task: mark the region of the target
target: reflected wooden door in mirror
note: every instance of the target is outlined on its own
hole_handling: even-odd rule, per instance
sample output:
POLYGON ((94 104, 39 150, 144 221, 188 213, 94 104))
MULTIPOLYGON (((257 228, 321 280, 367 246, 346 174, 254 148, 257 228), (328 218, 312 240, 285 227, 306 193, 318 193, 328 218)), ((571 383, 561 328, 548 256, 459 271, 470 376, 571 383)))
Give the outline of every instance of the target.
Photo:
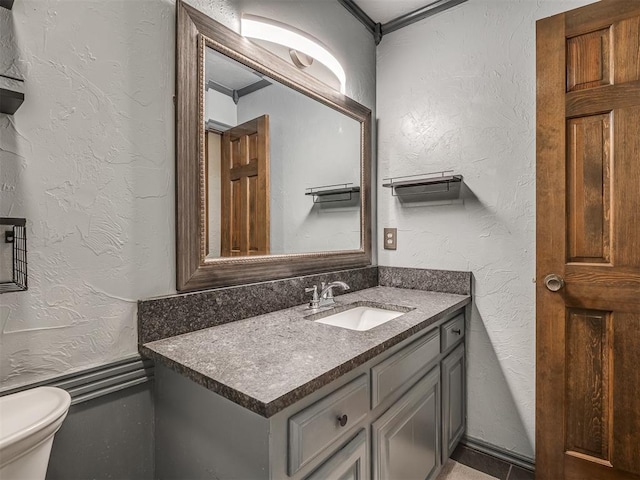
MULTIPOLYGON (((222 134, 221 151, 221 193, 220 252, 221 257, 257 255, 266 255, 270 253, 270 233, 269 129, 269 115, 262 116, 228 129, 222 134)), ((212 196, 207 208, 213 209, 218 199, 212 196)), ((209 232, 214 224, 209 214, 209 232)), ((215 246, 210 243, 209 256, 215 246)))
POLYGON ((370 161, 371 153, 371 114, 370 110, 296 68, 292 62, 271 53, 182 2, 177 2, 176 126, 177 226, 177 290, 183 291, 246 283, 371 265, 370 161), (314 202, 314 197, 305 194, 309 189, 336 184, 355 184, 353 195, 326 197, 332 201, 314 202))

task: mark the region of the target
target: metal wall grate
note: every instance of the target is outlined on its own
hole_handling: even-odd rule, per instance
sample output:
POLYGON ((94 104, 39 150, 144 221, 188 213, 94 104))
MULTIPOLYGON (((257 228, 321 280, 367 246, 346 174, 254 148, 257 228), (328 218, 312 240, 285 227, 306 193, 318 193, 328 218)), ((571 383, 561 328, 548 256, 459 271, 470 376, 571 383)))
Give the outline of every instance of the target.
POLYGON ((11 281, 0 282, 0 294, 11 292, 24 291, 28 289, 27 272, 27 250, 26 227, 26 219, 20 218, 8 218, 0 217, 0 225, 10 227, 4 229, 3 239, 0 240, 7 244, 11 244, 12 257, 11 266, 11 281))

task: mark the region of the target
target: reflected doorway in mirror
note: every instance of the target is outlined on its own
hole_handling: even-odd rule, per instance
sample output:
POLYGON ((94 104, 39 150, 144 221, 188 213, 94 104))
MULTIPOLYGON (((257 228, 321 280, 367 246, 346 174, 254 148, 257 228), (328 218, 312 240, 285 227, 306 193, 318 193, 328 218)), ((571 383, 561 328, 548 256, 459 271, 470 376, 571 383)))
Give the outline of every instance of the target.
POLYGON ((223 132, 221 144, 221 244, 220 253, 221 257, 256 255, 269 255, 270 219, 269 144, 269 115, 261 116, 223 132))

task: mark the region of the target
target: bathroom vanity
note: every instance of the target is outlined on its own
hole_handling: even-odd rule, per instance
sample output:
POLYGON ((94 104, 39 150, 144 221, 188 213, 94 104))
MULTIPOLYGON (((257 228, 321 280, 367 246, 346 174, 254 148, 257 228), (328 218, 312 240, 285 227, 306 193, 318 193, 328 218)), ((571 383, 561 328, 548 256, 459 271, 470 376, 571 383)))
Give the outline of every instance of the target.
POLYGON ((338 297, 338 309, 354 304, 376 304, 407 313, 365 332, 320 323, 304 305, 145 344, 141 351, 156 360, 156 477, 160 479, 181 478, 260 479, 358 479, 435 478, 465 430, 465 308, 470 302, 469 296, 385 287, 374 287, 338 297))
POLYGON ((216 287, 211 291, 141 302, 138 307, 140 352, 156 361, 155 399, 156 478, 163 479, 415 479, 435 478, 465 429, 465 310, 470 302, 470 272, 406 271, 398 283, 372 264, 371 191, 372 110, 304 72, 290 62, 237 34, 184 2, 176 2, 176 218, 177 290, 185 292, 216 287), (311 285, 347 282, 354 292, 339 296, 336 307, 323 307, 331 291, 311 285), (351 308, 380 308, 366 330, 351 308), (277 171, 298 172, 289 183, 275 184, 280 174, 269 177, 272 152, 277 171), (214 102, 216 98, 235 110, 235 118, 226 118, 214 102), (230 81, 218 75, 231 71, 237 89, 219 88, 230 81), (314 292, 312 311, 304 303, 304 291, 314 292), (304 199, 293 200, 301 184, 309 187, 304 199), (345 317, 360 329, 345 328, 345 317), (332 199, 320 206, 319 193, 332 199), (389 320, 388 310, 401 314, 389 320), (339 206, 341 216, 330 214, 339 206), (448 289, 458 282, 462 289, 448 289))

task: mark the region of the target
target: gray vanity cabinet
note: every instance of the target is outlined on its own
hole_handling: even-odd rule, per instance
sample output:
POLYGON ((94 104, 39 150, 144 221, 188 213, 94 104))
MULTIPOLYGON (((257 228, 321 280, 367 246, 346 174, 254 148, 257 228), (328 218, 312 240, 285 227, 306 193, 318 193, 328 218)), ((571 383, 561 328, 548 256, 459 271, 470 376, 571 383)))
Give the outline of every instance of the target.
POLYGON ((433 479, 463 434, 465 426, 465 382, 464 315, 459 311, 429 328, 419 332, 267 418, 235 403, 158 364, 155 371, 156 459, 156 476, 157 480, 181 479, 324 480, 360 480, 433 479))
POLYGON ((440 368, 436 366, 378 419, 372 425, 372 431, 374 463, 374 480, 403 479, 428 479, 435 478, 441 464, 439 439, 440 427, 440 368))
POLYGON ((463 434, 466 426, 465 391, 465 351, 464 344, 462 343, 442 361, 443 413, 442 442, 443 446, 442 451, 442 456, 443 462, 450 456, 463 434))
POLYGON ((461 314, 441 325, 441 348, 444 358, 441 363, 442 367, 442 459, 443 463, 451 454, 460 440, 466 428, 466 400, 465 383, 466 378, 465 359, 465 346, 463 341, 465 334, 465 316, 461 314))
POLYGON ((367 431, 363 428, 354 439, 350 441, 341 449, 332 456, 315 471, 308 476, 305 480, 369 480, 369 447, 367 431))

